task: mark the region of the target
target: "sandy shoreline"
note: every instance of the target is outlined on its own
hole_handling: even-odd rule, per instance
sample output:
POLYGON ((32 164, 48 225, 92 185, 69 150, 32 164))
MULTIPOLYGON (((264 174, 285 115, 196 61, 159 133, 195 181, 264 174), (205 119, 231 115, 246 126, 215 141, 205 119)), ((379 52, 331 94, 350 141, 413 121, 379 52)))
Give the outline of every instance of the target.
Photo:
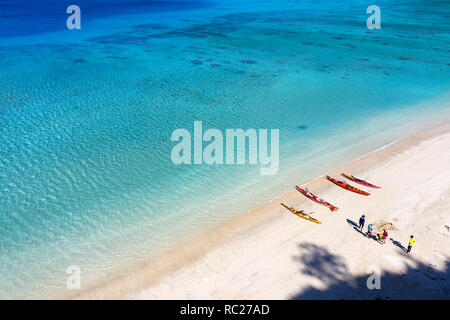
POLYGON ((449 298, 450 292, 448 263, 450 258, 449 240, 450 232, 446 226, 450 226, 450 173, 447 166, 450 160, 450 123, 446 123, 399 141, 326 174, 339 178, 342 172, 350 173, 384 187, 378 190, 360 187, 372 193, 368 198, 346 191, 320 177, 305 185, 317 195, 340 208, 336 213, 307 199, 295 190, 244 215, 191 239, 181 246, 171 250, 135 271, 75 297, 85 299, 284 299, 321 298, 343 299, 360 298, 449 298), (351 226, 364 212, 368 222, 391 221, 397 230, 391 230, 385 246, 364 237, 351 226), (282 201, 307 212, 314 212, 314 217, 322 222, 320 226, 295 216, 279 205, 282 201), (367 290, 366 280, 376 269, 381 272, 381 290, 367 290), (405 246, 410 234, 414 234, 417 240, 411 256, 407 255, 397 244, 405 246))

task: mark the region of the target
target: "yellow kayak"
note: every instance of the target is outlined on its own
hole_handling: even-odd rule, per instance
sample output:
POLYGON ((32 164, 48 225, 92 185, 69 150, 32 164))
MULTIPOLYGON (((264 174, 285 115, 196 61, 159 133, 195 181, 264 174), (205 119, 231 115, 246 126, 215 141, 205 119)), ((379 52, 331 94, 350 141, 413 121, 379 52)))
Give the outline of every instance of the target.
POLYGON ((304 212, 303 210, 298 210, 292 207, 291 207, 284 203, 281 203, 282 207, 283 206, 290 211, 296 215, 307 220, 320 224, 321 224, 321 222, 311 217, 305 213, 304 212))

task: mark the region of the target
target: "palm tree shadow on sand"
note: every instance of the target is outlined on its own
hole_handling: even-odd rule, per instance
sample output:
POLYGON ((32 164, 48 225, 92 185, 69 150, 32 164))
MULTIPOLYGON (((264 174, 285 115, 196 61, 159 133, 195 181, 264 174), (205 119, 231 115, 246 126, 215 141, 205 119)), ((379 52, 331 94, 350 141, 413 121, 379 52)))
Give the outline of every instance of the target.
POLYGON ((450 296, 450 273, 449 269, 450 259, 447 259, 445 270, 441 271, 434 269, 431 265, 418 261, 412 257, 408 257, 412 263, 406 266, 402 273, 384 272, 380 274, 381 288, 370 290, 367 286, 368 278, 373 274, 373 270, 368 270, 366 275, 356 276, 351 275, 343 257, 332 254, 325 248, 309 243, 299 244, 302 254, 293 258, 302 265, 300 272, 321 281, 325 288, 308 287, 290 297, 294 300, 305 299, 425 299, 437 299, 448 300, 450 296))

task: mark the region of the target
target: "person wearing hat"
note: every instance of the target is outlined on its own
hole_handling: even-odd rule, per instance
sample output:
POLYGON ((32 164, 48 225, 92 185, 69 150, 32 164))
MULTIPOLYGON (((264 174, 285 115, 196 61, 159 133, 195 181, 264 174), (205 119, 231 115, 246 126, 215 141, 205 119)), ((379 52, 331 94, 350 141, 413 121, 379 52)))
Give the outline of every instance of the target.
POLYGON ((365 222, 365 215, 362 215, 359 220, 359 229, 362 230, 364 226, 365 222))

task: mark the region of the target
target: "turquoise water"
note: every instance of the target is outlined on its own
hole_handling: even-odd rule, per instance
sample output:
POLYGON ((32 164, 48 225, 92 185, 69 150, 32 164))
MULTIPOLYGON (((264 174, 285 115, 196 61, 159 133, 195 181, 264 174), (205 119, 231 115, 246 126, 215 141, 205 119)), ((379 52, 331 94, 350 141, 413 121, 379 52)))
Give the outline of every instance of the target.
POLYGON ((226 221, 291 189, 292 185, 302 183, 352 159, 403 136, 427 123, 438 120, 449 114, 448 104, 426 103, 450 90, 450 5, 444 1, 378 1, 382 14, 382 30, 367 30, 366 23, 368 1, 250 1, 243 5, 236 1, 185 1, 154 5, 122 1, 107 10, 96 1, 79 1, 82 12, 82 31, 65 30, 65 6, 60 17, 52 1, 42 1, 46 9, 29 15, 29 26, 14 27, 25 13, 10 0, 1 6, 12 18, 0 20, 0 186, 0 298, 30 298, 58 296, 75 293, 66 289, 67 266, 79 265, 83 290, 125 266, 144 261, 191 235, 226 221), (280 129, 280 169, 276 176, 261 176, 259 166, 174 166, 170 157, 174 143, 169 140, 174 129, 183 128, 193 131, 194 120, 202 120, 204 128, 280 129))

